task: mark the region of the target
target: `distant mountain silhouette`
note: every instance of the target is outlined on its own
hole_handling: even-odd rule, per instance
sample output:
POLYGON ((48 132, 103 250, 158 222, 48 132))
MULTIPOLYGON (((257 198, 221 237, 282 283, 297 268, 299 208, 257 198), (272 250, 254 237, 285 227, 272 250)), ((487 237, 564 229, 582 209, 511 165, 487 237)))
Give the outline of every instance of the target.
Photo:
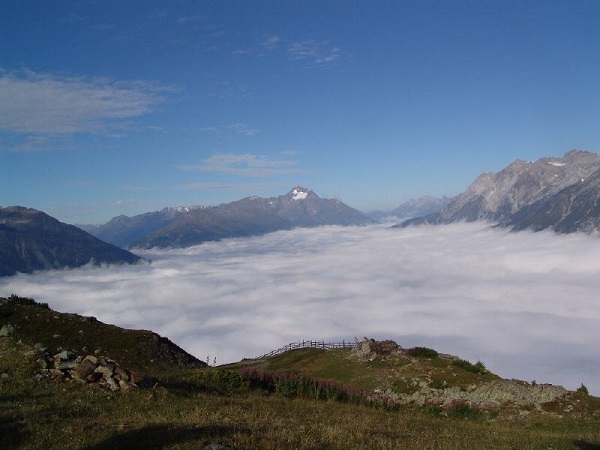
POLYGON ((150 212, 130 217, 123 215, 115 217, 105 224, 101 225, 81 225, 82 229, 87 231, 103 241, 125 248, 167 225, 177 218, 182 214, 189 212, 191 208, 178 207, 180 208, 167 207, 159 211, 150 212))
POLYGON ((374 211, 369 213, 369 216, 378 221, 384 220, 388 221, 391 219, 399 220, 400 219, 406 219, 422 217, 439 212, 449 203, 450 199, 446 197, 439 198, 430 196, 424 196, 417 199, 410 199, 391 211, 374 211))
POLYGON ((37 270, 84 266, 89 263, 100 264, 135 263, 139 261, 139 257, 114 245, 103 242, 86 232, 74 226, 63 223, 40 211, 19 206, 0 208, 0 276, 9 276, 18 272, 29 273, 37 270))
POLYGON ((296 187, 285 195, 267 198, 253 196, 236 201, 212 207, 183 209, 179 207, 176 212, 167 209, 157 212, 144 214, 130 218, 123 216, 113 219, 106 224, 90 231, 97 236, 105 238, 108 242, 129 247, 185 247, 226 238, 251 236, 298 227, 312 227, 324 225, 362 225, 373 223, 373 220, 336 199, 322 199, 311 190, 300 187, 296 187))

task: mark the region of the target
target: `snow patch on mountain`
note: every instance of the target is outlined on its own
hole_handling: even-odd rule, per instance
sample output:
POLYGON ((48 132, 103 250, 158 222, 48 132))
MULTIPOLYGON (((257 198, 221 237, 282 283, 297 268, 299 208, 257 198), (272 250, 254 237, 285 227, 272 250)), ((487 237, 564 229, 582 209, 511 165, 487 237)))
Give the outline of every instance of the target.
POLYGON ((303 200, 307 198, 308 192, 295 188, 292 192, 293 196, 292 199, 295 200, 303 200))

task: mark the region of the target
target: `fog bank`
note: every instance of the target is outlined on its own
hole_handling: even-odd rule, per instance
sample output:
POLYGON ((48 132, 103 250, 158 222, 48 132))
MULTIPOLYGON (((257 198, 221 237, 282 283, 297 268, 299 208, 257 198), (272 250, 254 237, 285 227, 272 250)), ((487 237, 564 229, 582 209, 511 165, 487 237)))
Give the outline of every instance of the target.
POLYGON ((480 359, 491 370, 505 377, 557 384, 573 389, 584 383, 594 395, 600 395, 600 299, 600 240, 583 234, 557 235, 550 232, 510 233, 479 223, 392 229, 385 227, 328 227, 277 232, 264 236, 209 243, 186 249, 142 252, 153 264, 55 271, 0 279, 0 295, 16 294, 33 297, 60 311, 96 316, 101 321, 125 327, 150 329, 166 336, 197 357, 223 363, 256 356, 294 341, 306 339, 338 341, 366 337, 394 340, 404 347, 425 346, 475 362, 480 359))

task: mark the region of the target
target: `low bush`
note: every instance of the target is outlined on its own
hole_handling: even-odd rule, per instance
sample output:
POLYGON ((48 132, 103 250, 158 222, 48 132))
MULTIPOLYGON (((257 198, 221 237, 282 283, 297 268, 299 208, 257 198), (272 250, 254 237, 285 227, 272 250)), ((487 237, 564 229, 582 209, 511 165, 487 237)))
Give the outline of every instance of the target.
POLYGON ((409 395, 414 393, 419 390, 419 386, 407 380, 398 380, 393 383, 392 388, 393 392, 399 394, 405 394, 409 395))
POLYGON ((44 303, 38 302, 32 298, 26 297, 21 297, 15 294, 11 294, 8 298, 9 301, 20 304, 20 305, 40 307, 40 308, 49 309, 49 307, 48 303, 44 303))
POLYGON ((351 388, 343 387, 332 381, 320 379, 314 379, 302 376, 296 373, 284 372, 269 373, 252 368, 242 368, 238 370, 239 376, 245 381, 250 389, 259 390, 266 392, 278 393, 287 397, 301 397, 306 398, 358 403, 365 398, 363 391, 357 388, 351 388))
POLYGON ((429 387, 433 389, 445 389, 448 387, 448 383, 444 380, 440 379, 434 379, 436 378, 432 379, 430 383, 429 382, 429 387))
POLYGON ((485 364, 480 361, 474 364, 473 364, 466 360, 458 359, 453 362, 454 366, 461 368, 469 372, 484 375, 487 371, 485 364))
POLYGON ((586 386, 582 383, 580 387, 578 388, 577 388, 576 392, 583 394, 587 396, 589 395, 589 392, 586 386))
POLYGON ((472 419, 477 418, 481 416, 481 412, 476 408, 472 406, 467 402, 462 400, 455 400, 446 410, 448 417, 460 419, 472 419))
POLYGON ((416 347, 409 349, 405 352, 409 355, 413 357, 426 358, 437 358, 439 354, 438 352, 433 349, 432 349, 425 347, 416 347))

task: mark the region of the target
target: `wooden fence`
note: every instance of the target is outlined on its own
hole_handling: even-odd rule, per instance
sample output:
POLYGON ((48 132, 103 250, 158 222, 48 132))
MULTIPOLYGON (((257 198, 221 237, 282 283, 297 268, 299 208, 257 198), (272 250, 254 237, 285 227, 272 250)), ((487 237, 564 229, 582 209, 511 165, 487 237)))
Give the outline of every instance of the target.
POLYGON ((357 342, 348 342, 344 341, 336 343, 320 341, 303 341, 301 342, 291 343, 287 345, 276 350, 274 350, 261 356, 255 359, 259 359, 276 355, 289 351, 298 349, 309 348, 323 349, 326 350, 344 348, 353 348, 357 346, 357 342))

